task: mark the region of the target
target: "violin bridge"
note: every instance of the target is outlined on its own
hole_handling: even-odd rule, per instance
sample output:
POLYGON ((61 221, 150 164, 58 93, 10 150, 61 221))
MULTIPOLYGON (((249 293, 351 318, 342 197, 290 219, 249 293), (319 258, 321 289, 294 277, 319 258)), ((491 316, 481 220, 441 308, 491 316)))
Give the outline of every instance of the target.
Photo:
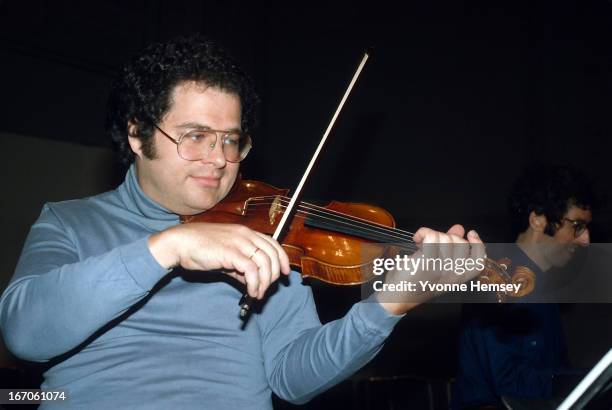
POLYGON ((270 207, 269 214, 269 219, 270 225, 274 225, 276 217, 278 214, 282 213, 281 202, 281 200, 280 196, 276 196, 270 207))

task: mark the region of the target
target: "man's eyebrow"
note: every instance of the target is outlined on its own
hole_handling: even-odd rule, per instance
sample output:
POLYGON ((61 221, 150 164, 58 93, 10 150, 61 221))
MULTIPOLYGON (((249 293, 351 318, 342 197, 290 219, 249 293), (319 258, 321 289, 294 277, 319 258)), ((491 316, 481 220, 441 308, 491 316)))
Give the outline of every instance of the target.
MULTIPOLYGON (((178 125, 177 128, 187 129, 208 130, 212 129, 210 126, 203 124, 195 122, 185 122, 178 125)), ((241 127, 236 127, 232 128, 223 130, 221 131, 241 131, 241 127)))

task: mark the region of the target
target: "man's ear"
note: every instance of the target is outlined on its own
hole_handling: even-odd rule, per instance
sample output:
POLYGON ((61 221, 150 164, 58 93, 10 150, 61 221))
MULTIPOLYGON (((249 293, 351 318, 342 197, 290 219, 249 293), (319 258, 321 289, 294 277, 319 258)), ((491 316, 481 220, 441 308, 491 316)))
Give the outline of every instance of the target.
POLYGON ((131 148, 134 153, 137 157, 142 157, 142 142, 140 138, 138 138, 138 125, 132 121, 128 121, 128 141, 131 148))
POLYGON ((529 215, 529 225, 531 229, 537 232, 543 233, 547 225, 547 219, 545 215, 543 214, 541 215, 537 215, 533 210, 529 215))

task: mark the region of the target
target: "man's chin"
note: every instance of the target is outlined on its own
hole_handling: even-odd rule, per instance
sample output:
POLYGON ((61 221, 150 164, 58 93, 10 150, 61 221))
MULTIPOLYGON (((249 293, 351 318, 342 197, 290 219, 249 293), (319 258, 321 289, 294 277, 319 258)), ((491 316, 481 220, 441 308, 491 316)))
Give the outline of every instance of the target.
POLYGON ((186 204, 187 206, 184 214, 183 215, 187 216, 196 215, 208 211, 213 208, 218 203, 213 200, 208 200, 202 201, 194 200, 186 204))
POLYGON ((184 215, 193 215, 208 211, 215 207, 220 202, 224 199, 227 193, 222 195, 221 192, 227 190, 220 188, 222 187, 214 188, 198 187, 194 189, 186 200, 186 205, 190 208, 189 213, 184 215))

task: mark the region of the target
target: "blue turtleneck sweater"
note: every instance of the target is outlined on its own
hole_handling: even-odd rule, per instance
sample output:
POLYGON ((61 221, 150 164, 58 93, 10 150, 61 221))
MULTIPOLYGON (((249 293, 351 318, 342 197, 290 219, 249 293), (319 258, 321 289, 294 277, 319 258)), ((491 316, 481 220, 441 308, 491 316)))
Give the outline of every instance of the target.
MULTIPOLYGON (((29 234, 14 276, 0 301, 0 323, 6 344, 12 352, 23 359, 49 363, 42 389, 66 390, 70 400, 60 403, 61 408, 158 408, 271 409, 271 391, 292 402, 304 402, 355 372, 375 355, 399 318, 389 314, 377 303, 359 302, 343 318, 322 326, 318 320, 310 288, 301 284, 299 275, 292 272, 288 281, 271 290, 261 310, 254 314, 244 327, 238 316, 238 301, 242 292, 228 276, 211 272, 169 271, 160 266, 150 253, 147 240, 150 235, 179 223, 178 217, 151 200, 140 190, 133 166, 128 172, 124 183, 115 190, 86 199, 46 204, 29 234)), ((50 401, 40 408, 53 407, 50 401)))

